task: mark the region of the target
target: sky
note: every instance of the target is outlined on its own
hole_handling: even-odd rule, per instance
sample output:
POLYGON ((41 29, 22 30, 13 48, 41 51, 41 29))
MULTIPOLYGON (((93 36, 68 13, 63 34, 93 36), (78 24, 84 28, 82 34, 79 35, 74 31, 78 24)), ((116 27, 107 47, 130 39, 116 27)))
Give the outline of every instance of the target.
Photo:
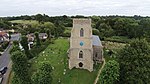
POLYGON ((104 16, 109 15, 122 15, 130 16, 137 15, 146 16, 150 16, 150 0, 0 0, 0 15, 1 17, 6 16, 12 16, 29 15, 34 15, 39 13, 44 14, 46 14, 50 16, 67 15, 71 16, 74 15, 83 15, 87 16, 96 15, 104 16))

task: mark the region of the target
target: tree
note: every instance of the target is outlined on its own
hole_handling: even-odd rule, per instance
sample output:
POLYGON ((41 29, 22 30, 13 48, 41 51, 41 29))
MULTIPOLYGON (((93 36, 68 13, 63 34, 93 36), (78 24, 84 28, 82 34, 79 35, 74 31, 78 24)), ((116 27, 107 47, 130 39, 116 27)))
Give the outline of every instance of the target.
POLYGON ((117 35, 122 36, 120 35, 125 35, 126 34, 125 29, 125 19, 123 18, 117 18, 115 23, 114 24, 114 28, 116 32, 114 33, 117 35))
POLYGON ((9 52, 12 56, 12 53, 18 50, 20 50, 19 46, 19 42, 17 41, 13 41, 13 43, 12 47, 9 52))
POLYGON ((28 72, 28 64, 26 55, 22 52, 17 50, 18 51, 13 52, 11 56, 11 59, 13 63, 12 68, 13 71, 15 76, 13 77, 14 81, 13 79, 12 82, 14 84, 30 84, 30 78, 28 72))
POLYGON ((29 50, 28 43, 28 38, 26 36, 22 36, 21 39, 21 41, 20 42, 24 49, 25 50, 29 50))
POLYGON ((93 29, 92 31, 94 35, 98 35, 99 37, 100 33, 98 29, 93 29))
POLYGON ((40 46, 41 44, 39 36, 39 33, 37 32, 35 32, 36 42, 36 46, 40 46))
POLYGON ((130 38, 135 38, 141 36, 143 35, 137 35, 141 33, 142 32, 138 31, 139 29, 139 25, 135 23, 131 23, 126 25, 127 36, 130 38))
POLYGON ((43 64, 42 62, 38 70, 37 69, 37 73, 36 71, 32 76, 32 80, 33 84, 51 84, 52 80, 51 73, 52 69, 51 65, 47 62, 43 62, 43 64))
POLYGON ((102 84, 114 84, 119 78, 119 63, 118 62, 114 60, 111 60, 107 62, 102 71, 99 78, 99 83, 102 84))
POLYGON ((11 53, 9 54, 11 54, 16 51, 21 49, 19 47, 18 45, 13 45, 9 52, 11 53))
POLYGON ((103 37, 108 37, 113 36, 114 31, 113 30, 110 25, 109 25, 105 23, 101 23, 99 27, 98 28, 99 32, 100 30, 100 36, 103 37))
POLYGON ((63 35, 65 28, 62 24, 58 23, 60 22, 58 21, 55 22, 56 27, 54 29, 55 34, 54 32, 55 37, 57 37, 63 35))
POLYGON ((21 39, 21 41, 20 42, 23 47, 24 50, 26 55, 27 55, 28 59, 32 58, 32 56, 29 50, 28 42, 28 38, 26 36, 22 36, 21 39))
POLYGON ((128 45, 124 46, 126 47, 122 49, 119 54, 120 56, 119 55, 120 71, 120 83, 122 84, 126 83, 127 84, 146 84, 150 83, 150 55, 150 47, 147 41, 145 40, 139 40, 137 39, 135 40, 128 45))
POLYGON ((142 19, 139 24, 141 29, 141 32, 139 32, 143 34, 141 35, 148 38, 150 37, 150 19, 148 18, 144 18, 146 19, 142 19))
POLYGON ((48 30, 52 31, 53 33, 55 26, 53 23, 49 22, 45 22, 43 25, 45 29, 45 31, 48 30))
POLYGON ((43 20, 43 15, 39 14, 37 14, 36 16, 35 14, 35 18, 40 24, 43 20))

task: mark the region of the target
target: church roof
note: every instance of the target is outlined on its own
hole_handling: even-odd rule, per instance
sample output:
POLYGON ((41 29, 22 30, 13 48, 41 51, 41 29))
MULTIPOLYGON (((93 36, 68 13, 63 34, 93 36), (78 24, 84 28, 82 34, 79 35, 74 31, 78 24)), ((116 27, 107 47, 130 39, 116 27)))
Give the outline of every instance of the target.
POLYGON ((95 35, 92 35, 92 45, 98 46, 102 46, 102 44, 100 40, 99 36, 95 35))

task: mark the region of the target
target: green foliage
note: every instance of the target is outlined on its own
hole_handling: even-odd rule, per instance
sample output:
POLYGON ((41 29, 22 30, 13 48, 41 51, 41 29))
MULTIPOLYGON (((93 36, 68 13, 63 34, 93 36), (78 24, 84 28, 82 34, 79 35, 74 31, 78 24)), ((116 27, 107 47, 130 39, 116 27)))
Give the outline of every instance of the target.
POLYGON ((67 29, 66 29, 63 34, 62 36, 65 37, 70 37, 71 35, 71 30, 67 29))
POLYGON ((19 78, 15 73, 11 81, 11 84, 22 84, 23 81, 19 79, 19 78))
POLYGON ((2 20, 1 18, 0 23, 0 28, 7 29, 11 29, 11 25, 13 25, 11 23, 5 20, 2 20))
POLYGON ((132 40, 127 38, 128 37, 120 36, 113 36, 111 37, 106 38, 103 40, 108 41, 121 43, 128 43, 132 40))
POLYGON ((53 68, 52 75, 53 81, 52 79, 52 84, 60 84, 58 83, 65 84, 92 84, 94 81, 97 75, 98 71, 100 67, 101 66, 96 66, 96 69, 94 66, 94 71, 92 72, 90 72, 86 70, 80 69, 82 70, 78 69, 74 69, 70 70, 68 68, 68 62, 67 51, 69 47, 69 44, 67 39, 56 39, 53 44, 50 44, 44 51, 39 54, 39 56, 32 60, 32 66, 30 70, 32 71, 30 72, 35 72, 40 65, 41 67, 41 62, 45 62, 45 61, 50 63, 53 68), (64 71, 65 70, 67 71, 64 71))
POLYGON ((94 35, 98 35, 99 37, 100 33, 98 29, 94 29, 92 30, 93 34, 94 35))
POLYGON ((38 70, 36 70, 38 71, 34 73, 32 77, 32 80, 33 84, 51 84, 52 80, 51 74, 52 68, 50 64, 48 63, 50 62, 45 62, 41 63, 41 64, 38 70))
POLYGON ((19 42, 17 41, 13 41, 13 45, 18 45, 19 47, 19 42))
POLYGON ((54 30, 54 36, 57 37, 62 36, 65 30, 65 27, 57 21, 55 23, 56 26, 54 30))
POLYGON ((19 47, 19 42, 17 41, 13 41, 12 47, 9 52, 12 56, 12 53, 21 49, 19 47))
POLYGON ((129 44, 131 45, 126 45, 125 48, 123 48, 120 52, 119 62, 120 64, 120 83, 122 84, 126 83, 133 84, 148 84, 150 81, 149 79, 150 75, 150 47, 148 43, 146 42, 148 41, 142 40, 134 40, 134 41, 129 44))
POLYGON ((108 37, 112 36, 114 32, 110 25, 103 23, 101 23, 99 27, 98 28, 99 32, 100 30, 100 36, 103 37, 108 37))
POLYGON ((16 51, 20 50, 19 45, 14 45, 13 43, 13 45, 9 52, 11 54, 16 51))
POLYGON ((6 41, 2 43, 1 46, 3 49, 6 49, 9 44, 10 43, 6 41))
POLYGON ((8 32, 9 36, 9 39, 11 39, 11 32, 8 32))
POLYGON ((13 71, 15 75, 13 79, 15 80, 11 82, 13 83, 11 84, 30 84, 30 78, 28 72, 28 65, 27 58, 23 52, 19 51, 16 51, 11 54, 11 59, 13 63, 12 68, 13 71))
POLYGON ((51 36, 50 31, 51 30, 47 30, 46 32, 48 36, 48 38, 51 38, 50 34, 51 36))
POLYGON ((35 32, 36 42, 36 46, 41 46, 41 42, 39 37, 39 33, 37 32, 35 32))
POLYGON ((102 71, 99 78, 99 83, 102 84, 114 84, 119 78, 119 63, 118 62, 114 60, 111 60, 107 62, 102 71))
POLYGON ((23 47, 23 49, 26 50, 24 51, 29 50, 28 43, 28 38, 26 36, 22 36, 21 39, 21 41, 20 42, 23 47))
POLYGON ((35 14, 35 18, 40 24, 43 20, 43 16, 41 14, 37 14, 36 16, 35 14))
POLYGON ((39 53, 40 53, 47 48, 49 44, 53 42, 53 38, 52 40, 46 40, 45 42, 41 42, 41 44, 40 48, 36 46, 35 46, 32 48, 31 48, 30 52, 32 52, 32 56, 34 56, 34 57, 39 55, 39 53))
POLYGON ((24 51, 28 58, 29 59, 33 57, 29 50, 28 42, 28 38, 26 36, 22 36, 21 39, 21 41, 20 42, 23 47, 24 51))

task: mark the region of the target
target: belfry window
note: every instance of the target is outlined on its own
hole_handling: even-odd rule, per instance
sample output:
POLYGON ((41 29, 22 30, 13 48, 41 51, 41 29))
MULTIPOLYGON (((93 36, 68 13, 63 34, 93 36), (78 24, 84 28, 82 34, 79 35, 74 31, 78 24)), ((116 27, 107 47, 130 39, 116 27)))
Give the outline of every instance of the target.
POLYGON ((83 37, 84 35, 84 31, 82 27, 80 30, 80 37, 83 37))
POLYGON ((79 54, 79 58, 83 58, 83 51, 80 51, 79 54))

